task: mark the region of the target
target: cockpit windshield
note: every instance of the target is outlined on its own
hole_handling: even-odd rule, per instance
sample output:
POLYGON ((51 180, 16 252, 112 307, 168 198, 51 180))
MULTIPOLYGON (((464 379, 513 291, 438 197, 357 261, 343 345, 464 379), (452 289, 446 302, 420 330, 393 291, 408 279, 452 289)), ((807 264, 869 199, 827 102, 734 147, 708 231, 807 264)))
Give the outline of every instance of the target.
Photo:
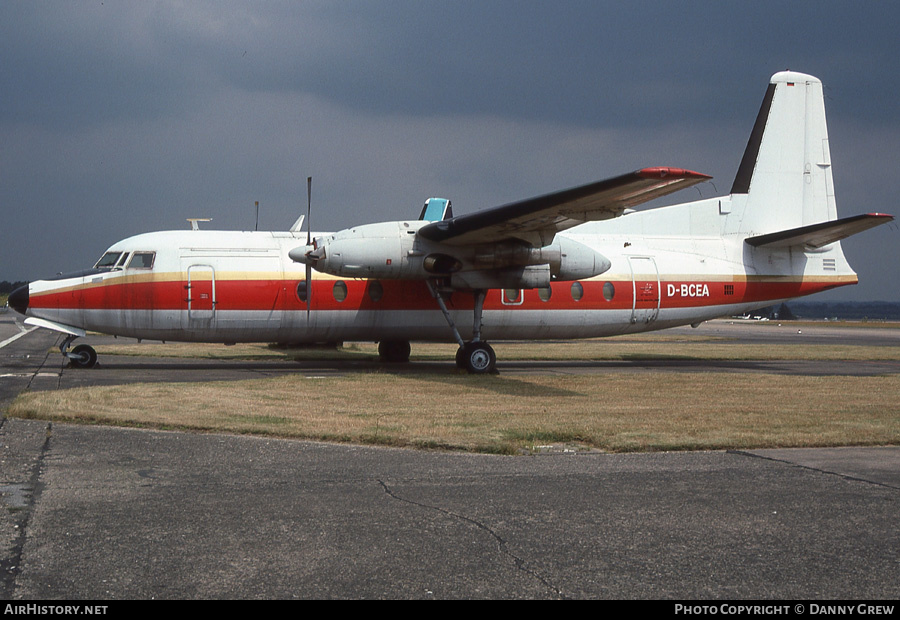
POLYGON ((155 252, 141 251, 135 251, 128 263, 128 269, 152 269, 155 257, 155 252))
POLYGON ((109 270, 140 269, 149 270, 153 268, 156 255, 156 251, 137 251, 133 252, 127 251, 122 252, 112 251, 107 251, 95 264, 94 268, 100 270, 109 270))
POLYGON ((98 269, 114 269, 123 253, 119 252, 106 252, 99 260, 94 267, 98 269))

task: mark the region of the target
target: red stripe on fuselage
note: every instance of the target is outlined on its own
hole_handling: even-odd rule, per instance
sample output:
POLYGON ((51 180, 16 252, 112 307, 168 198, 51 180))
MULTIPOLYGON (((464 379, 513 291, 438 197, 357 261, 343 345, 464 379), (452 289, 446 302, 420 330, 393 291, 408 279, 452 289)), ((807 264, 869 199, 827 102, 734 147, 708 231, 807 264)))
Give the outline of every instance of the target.
MULTIPOLYGON (((485 309, 630 309, 634 305, 634 291, 637 291, 638 307, 685 308, 758 302, 804 296, 839 286, 855 283, 857 279, 837 276, 828 278, 756 278, 732 281, 688 280, 670 281, 592 280, 579 282, 584 293, 577 301, 572 294, 573 282, 552 283, 550 300, 542 301, 538 290, 525 290, 522 297, 506 298, 500 290, 490 290, 485 303, 485 309), (608 301, 604 295, 604 284, 612 283, 614 293, 608 301)), ((31 309, 186 310, 191 292, 186 281, 160 278, 131 281, 125 277, 102 282, 72 286, 56 291, 31 293, 30 304, 31 309)), ((314 279, 310 307, 314 310, 433 310, 438 306, 423 282, 392 280, 381 281, 314 279), (342 287, 346 286, 346 297, 340 302, 335 293, 342 287)), ((215 309, 222 311, 262 310, 289 311, 306 310, 306 304, 297 296, 297 286, 304 280, 258 279, 217 279, 215 283, 215 309)), ((470 294, 459 292, 450 296, 448 306, 452 309, 472 309, 474 300, 470 294)))

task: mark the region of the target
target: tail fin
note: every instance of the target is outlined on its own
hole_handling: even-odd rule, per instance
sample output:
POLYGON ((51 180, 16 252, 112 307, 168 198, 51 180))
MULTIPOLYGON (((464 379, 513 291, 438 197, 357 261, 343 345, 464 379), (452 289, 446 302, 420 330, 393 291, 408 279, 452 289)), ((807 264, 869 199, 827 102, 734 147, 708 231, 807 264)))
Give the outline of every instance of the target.
POLYGON ((801 227, 833 220, 837 218, 822 82, 811 75, 787 71, 775 74, 771 79, 732 188, 733 200, 738 201, 745 195, 746 201, 740 228, 744 234, 757 235, 801 227))
POLYGON ((851 235, 893 220, 893 216, 877 213, 837 219, 830 151, 825 114, 823 88, 820 80, 812 76, 795 72, 786 71, 775 74, 771 79, 731 190, 733 204, 745 200, 740 229, 750 246, 771 248, 797 246, 809 249, 818 249, 851 235))

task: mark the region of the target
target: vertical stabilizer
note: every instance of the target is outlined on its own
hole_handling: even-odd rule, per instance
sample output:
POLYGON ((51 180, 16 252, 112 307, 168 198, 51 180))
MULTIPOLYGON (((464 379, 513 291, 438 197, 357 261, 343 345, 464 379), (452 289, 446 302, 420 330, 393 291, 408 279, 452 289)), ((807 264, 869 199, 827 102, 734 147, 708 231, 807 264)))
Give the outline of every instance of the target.
POLYGON ((786 70, 772 77, 731 191, 734 200, 739 202, 743 194, 746 201, 740 228, 742 233, 755 235, 810 225, 836 219, 836 214, 830 153, 826 124, 822 83, 816 77, 786 70))

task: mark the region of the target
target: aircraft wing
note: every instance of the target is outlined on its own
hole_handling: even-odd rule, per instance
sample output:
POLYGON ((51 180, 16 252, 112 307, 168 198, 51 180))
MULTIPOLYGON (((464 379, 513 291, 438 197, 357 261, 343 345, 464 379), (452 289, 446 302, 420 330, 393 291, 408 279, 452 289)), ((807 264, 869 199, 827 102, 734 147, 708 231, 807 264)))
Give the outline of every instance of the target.
POLYGON ((520 239, 536 247, 543 247, 551 242, 556 232, 590 221, 596 221, 618 217, 628 208, 708 180, 710 176, 684 169, 665 167, 643 168, 627 174, 558 192, 432 223, 417 231, 423 238, 452 245, 494 243, 508 239, 520 239))

